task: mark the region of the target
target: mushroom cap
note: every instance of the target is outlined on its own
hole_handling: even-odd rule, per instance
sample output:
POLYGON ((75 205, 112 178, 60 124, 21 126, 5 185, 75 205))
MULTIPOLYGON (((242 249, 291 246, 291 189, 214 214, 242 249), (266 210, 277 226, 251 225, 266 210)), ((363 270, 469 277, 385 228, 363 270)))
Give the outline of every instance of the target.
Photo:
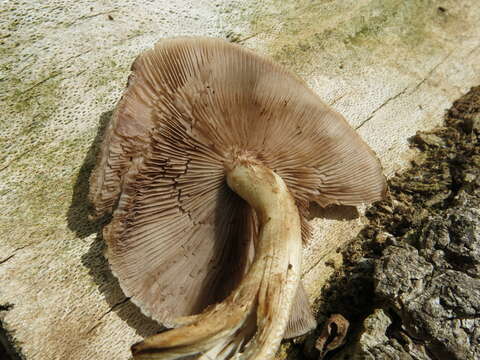
MULTIPOLYGON (((225 181, 225 169, 239 157, 264 164, 283 178, 296 200, 301 215, 305 215, 310 200, 324 206, 331 204, 356 205, 381 199, 386 191, 386 184, 379 161, 371 150, 340 115, 329 107, 300 79, 282 67, 239 46, 217 39, 192 37, 162 40, 135 60, 125 93, 118 104, 105 134, 98 162, 90 181, 90 198, 98 214, 114 211, 112 221, 103 231, 108 245, 107 254, 114 274, 118 277, 123 291, 148 315, 166 324, 175 317, 199 312, 212 302, 219 301, 235 287, 247 269, 254 252, 254 240, 257 234, 255 214, 244 201, 229 189, 225 181)), ((308 224, 303 220, 304 237, 308 237, 308 224)))

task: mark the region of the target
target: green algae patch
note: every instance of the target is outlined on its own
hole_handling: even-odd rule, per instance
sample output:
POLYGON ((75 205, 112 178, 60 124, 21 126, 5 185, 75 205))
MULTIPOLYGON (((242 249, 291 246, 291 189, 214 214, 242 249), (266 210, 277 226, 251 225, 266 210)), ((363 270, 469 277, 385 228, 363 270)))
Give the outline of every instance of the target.
MULTIPOLYGON (((318 63, 318 56, 324 57, 324 61, 355 63, 360 59, 370 58, 372 63, 379 61, 395 61, 394 55, 413 51, 428 54, 436 51, 435 46, 438 42, 437 37, 450 36, 454 33, 460 33, 464 27, 460 20, 466 18, 468 10, 460 7, 452 1, 443 1, 440 7, 438 1, 398 0, 340 1, 306 0, 271 0, 266 2, 252 2, 249 11, 240 16, 238 22, 249 21, 251 35, 265 41, 268 53, 278 62, 298 71, 318 63), (380 45, 388 45, 389 53, 382 53, 386 47, 380 45), (249 19, 244 15, 251 14, 249 19)), ((236 35, 240 40, 247 37, 236 35)))
POLYGON ((42 81, 26 84, 15 78, 10 79, 7 83, 13 90, 8 97, 3 98, 2 104, 5 112, 0 123, 2 130, 0 141, 1 156, 0 161, 0 181, 2 209, 2 215, 0 219, 0 236, 5 242, 16 239, 20 242, 11 245, 15 248, 22 246, 32 240, 32 234, 40 239, 44 236, 53 233, 62 220, 56 221, 57 216, 51 215, 52 208, 62 208, 62 202, 52 201, 55 193, 60 189, 65 187, 62 177, 55 179, 57 172, 51 170, 53 164, 61 161, 61 152, 51 147, 51 143, 54 139, 48 137, 46 128, 52 115, 58 107, 59 91, 59 79, 54 79, 56 75, 49 74, 42 81))
MULTIPOLYGON (((85 113, 91 112, 91 106, 103 108, 113 106, 107 103, 111 97, 105 96, 118 87, 121 78, 129 74, 125 66, 121 66, 107 57, 98 63, 98 68, 82 70, 72 64, 68 59, 80 57, 76 55, 62 59, 50 58, 46 61, 33 52, 24 50, 36 45, 37 39, 19 34, 23 41, 19 43, 11 36, 0 37, 0 106, 2 110, 0 117, 0 200, 2 207, 0 217, 0 240, 13 249, 55 240, 66 250, 73 246, 79 234, 75 227, 85 227, 81 232, 84 236, 92 234, 98 229, 87 221, 89 203, 85 200, 92 155, 87 162, 85 157, 97 131, 98 116, 93 117, 90 124, 85 122, 85 113), (82 199, 78 198, 73 206, 72 201, 79 187, 80 178, 83 186, 82 199), (87 70, 91 76, 78 76, 87 70), (93 96, 95 105, 88 104, 93 96), (81 88, 82 92, 77 94, 77 88, 81 88), (79 95, 85 96, 86 100, 81 99, 79 95)), ((15 24, 24 30, 25 24, 15 20, 15 24)), ((8 33, 19 30, 9 25, 8 33)))
MULTIPOLYGON (((1 152, 0 161, 3 165, 0 170, 28 152, 33 150, 40 142, 44 141, 43 137, 44 133, 42 130, 46 125, 51 117, 55 112, 58 106, 60 98, 60 88, 61 81, 59 72, 47 70, 43 71, 37 79, 28 81, 17 75, 12 74, 5 78, 2 85, 5 91, 0 98, 0 103, 3 109, 3 113, 0 119, 0 125, 2 129, 0 136, 0 146, 1 152)), ((8 63, 3 65, 8 68, 8 63)))
POLYGON ((125 80, 125 86, 126 84, 126 77, 129 73, 129 63, 121 64, 114 60, 109 58, 100 60, 96 68, 88 79, 87 84, 88 87, 96 90, 97 95, 97 100, 100 101, 104 98, 104 93, 118 89, 118 84, 125 80))
POLYGON ((54 183, 51 179, 57 172, 51 170, 53 164, 60 160, 60 156, 51 152, 50 143, 55 141, 48 127, 52 117, 58 109, 61 97, 61 74, 49 67, 41 70, 32 78, 23 73, 22 67, 15 66, 16 61, 20 61, 21 57, 11 45, 5 43, 1 50, 10 57, 1 65, 6 74, 2 81, 2 90, 0 94, 0 106, 2 107, 0 143, 0 200, 2 204, 2 214, 0 218, 0 236, 6 244, 13 240, 12 248, 18 248, 28 243, 34 238, 51 234, 60 221, 55 221, 55 216, 50 216, 50 207, 61 207, 60 203, 52 202, 52 195, 64 184, 61 180, 54 183))
POLYGON ((37 146, 34 151, 12 162, 8 168, 8 175, 2 176, 2 181, 5 188, 1 197, 3 205, 2 215, 0 219, 0 237, 8 244, 15 248, 34 242, 38 243, 56 238, 65 240, 69 238, 73 239, 66 228, 65 217, 70 205, 74 186, 78 173, 78 167, 84 157, 78 149, 87 148, 93 136, 93 131, 73 139, 61 141, 56 144, 48 143, 37 146), (59 170, 52 171, 52 166, 59 170))

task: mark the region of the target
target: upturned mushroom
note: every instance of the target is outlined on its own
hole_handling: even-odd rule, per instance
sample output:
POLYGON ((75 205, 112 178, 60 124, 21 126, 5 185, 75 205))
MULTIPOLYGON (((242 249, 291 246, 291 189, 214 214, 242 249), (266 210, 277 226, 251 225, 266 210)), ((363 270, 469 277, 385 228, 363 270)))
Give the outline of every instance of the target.
POLYGON ((171 328, 131 347, 135 359, 176 359, 186 357, 200 359, 273 359, 282 338, 300 335, 316 326, 301 280, 302 244, 311 234, 305 217, 310 200, 324 206, 331 204, 356 205, 381 199, 387 186, 378 159, 340 114, 330 108, 299 78, 280 66, 241 47, 218 39, 184 37, 159 41, 154 48, 141 54, 134 62, 126 91, 117 105, 113 118, 106 131, 97 165, 90 180, 90 198, 98 215, 114 211, 112 220, 104 230, 109 263, 124 292, 147 315, 171 328))

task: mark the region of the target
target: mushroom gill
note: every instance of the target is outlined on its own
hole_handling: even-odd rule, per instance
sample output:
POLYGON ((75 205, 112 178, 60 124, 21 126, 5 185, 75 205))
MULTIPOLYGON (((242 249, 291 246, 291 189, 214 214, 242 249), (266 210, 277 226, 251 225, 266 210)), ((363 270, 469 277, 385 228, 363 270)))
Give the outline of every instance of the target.
POLYGON ((174 329, 155 335, 132 347, 134 359, 175 359, 191 355, 199 359, 272 359, 282 338, 300 335, 316 326, 300 281, 302 243, 311 235, 305 217, 309 200, 324 206, 332 203, 354 205, 382 199, 386 186, 378 159, 342 117, 326 105, 298 78, 279 66, 245 49, 218 39, 192 37, 163 40, 135 60, 126 90, 115 111, 113 119, 106 132, 98 162, 90 181, 90 198, 98 215, 113 211, 112 221, 104 230, 109 263, 125 294, 149 316, 174 329))

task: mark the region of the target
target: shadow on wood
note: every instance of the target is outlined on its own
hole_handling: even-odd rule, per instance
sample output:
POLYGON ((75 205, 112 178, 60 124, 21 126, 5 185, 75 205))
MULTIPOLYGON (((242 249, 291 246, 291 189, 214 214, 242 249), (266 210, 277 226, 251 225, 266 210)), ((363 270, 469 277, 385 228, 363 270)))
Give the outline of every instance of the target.
POLYGON ((351 220, 359 218, 359 213, 356 207, 352 206, 342 205, 330 205, 326 207, 322 207, 317 204, 312 202, 310 205, 309 211, 308 220, 311 220, 315 218, 321 218, 333 220, 351 220))
POLYGON ((87 153, 80 169, 74 186, 71 203, 70 207, 67 214, 67 221, 69 229, 75 232, 79 238, 84 238, 94 233, 98 233, 102 225, 108 222, 109 218, 102 218, 94 220, 90 220, 88 215, 92 213, 92 205, 88 199, 89 185, 89 177, 95 165, 97 157, 100 147, 104 132, 112 116, 113 111, 108 111, 101 115, 97 133, 87 153))
MULTIPOLYGON (((117 280, 111 272, 108 263, 103 254, 105 247, 101 232, 104 225, 110 221, 110 215, 96 220, 91 220, 87 217, 91 214, 92 205, 88 199, 89 185, 89 177, 95 165, 104 132, 114 112, 109 110, 101 115, 97 134, 86 155, 78 175, 74 188, 70 207, 67 215, 68 227, 76 233, 79 238, 85 238, 94 233, 98 234, 87 253, 82 256, 82 264, 88 268, 90 274, 109 305, 110 310, 114 312, 131 327, 135 329, 138 335, 145 337, 152 335, 160 331, 162 327, 155 321, 142 314, 139 308, 130 301, 123 293, 117 280)), ((94 331, 94 327, 86 331, 89 332, 94 331)))

